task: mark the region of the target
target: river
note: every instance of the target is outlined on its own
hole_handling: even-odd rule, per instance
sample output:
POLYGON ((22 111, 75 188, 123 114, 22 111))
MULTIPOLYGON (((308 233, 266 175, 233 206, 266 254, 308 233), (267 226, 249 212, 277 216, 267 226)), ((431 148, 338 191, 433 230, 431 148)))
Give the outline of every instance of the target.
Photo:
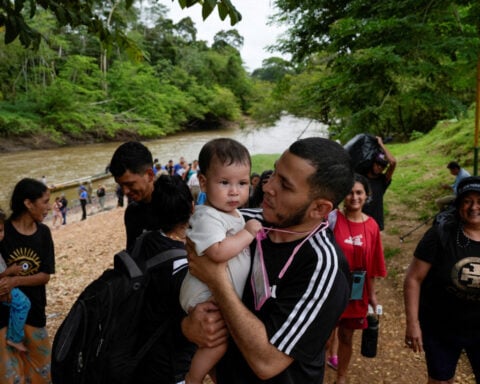
MULTIPOLYGON (((10 195, 15 184, 21 179, 25 177, 40 179, 45 176, 48 185, 53 185, 91 175, 102 173, 109 162, 114 151, 122 143, 118 142, 108 142, 110 143, 93 144, 44 150, 33 150, 0 154, 0 178, 2 185, 0 189, 0 207, 7 211, 10 195)), ((198 153, 205 142, 218 137, 230 137, 243 143, 249 150, 251 154, 274 154, 283 152, 291 143, 299 138, 315 136, 327 137, 328 133, 326 126, 307 119, 300 119, 289 116, 283 116, 275 125, 259 128, 248 126, 242 129, 237 128, 209 131, 180 133, 160 139, 144 142, 150 149, 154 158, 158 158, 160 163, 165 164, 170 158, 176 163, 181 155, 190 162, 198 157, 198 153)), ((65 191, 68 199, 72 200, 77 198, 75 189, 65 191)), ((102 181, 111 192, 114 186, 114 182, 112 178, 102 181)))

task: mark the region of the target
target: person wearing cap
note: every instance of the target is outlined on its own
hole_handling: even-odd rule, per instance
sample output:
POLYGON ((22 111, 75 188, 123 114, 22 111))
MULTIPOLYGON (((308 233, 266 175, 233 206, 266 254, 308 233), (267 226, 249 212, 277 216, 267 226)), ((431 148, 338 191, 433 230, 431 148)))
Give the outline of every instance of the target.
POLYGON ((465 178, 470 176, 470 173, 460 166, 458 162, 452 161, 447 164, 447 167, 452 175, 455 176, 455 180, 453 184, 441 184, 442 188, 447 189, 453 192, 453 194, 436 199, 435 203, 438 209, 441 211, 448 207, 455 200, 457 193, 457 188, 461 180, 465 178))
POLYGON ((406 315, 406 325, 405 340, 406 346, 416 352, 425 352, 425 356, 428 373, 428 383, 453 383, 456 368, 461 352, 465 351, 473 370, 477 383, 480 382, 480 207, 480 177, 465 177, 458 185, 456 198, 454 202, 454 212, 447 211, 443 214, 448 216, 439 223, 435 223, 425 234, 416 247, 413 259, 407 271, 404 283, 404 296, 406 315))
POLYGON ((371 193, 369 198, 363 208, 364 213, 374 218, 378 225, 381 231, 384 229, 384 216, 383 197, 392 180, 393 174, 396 167, 396 160, 392 154, 388 150, 384 144, 381 137, 377 136, 377 140, 380 148, 381 149, 374 159, 371 167, 365 176, 367 177, 370 185, 371 193))

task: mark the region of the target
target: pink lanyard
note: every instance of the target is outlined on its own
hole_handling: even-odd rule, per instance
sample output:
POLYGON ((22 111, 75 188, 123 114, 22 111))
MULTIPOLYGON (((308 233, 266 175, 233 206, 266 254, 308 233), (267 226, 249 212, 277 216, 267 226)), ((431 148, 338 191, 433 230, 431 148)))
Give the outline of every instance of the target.
POLYGON ((293 261, 294 257, 303 244, 312 237, 315 233, 324 228, 328 227, 328 221, 324 221, 309 232, 294 232, 280 229, 268 228, 257 233, 257 244, 252 266, 251 283, 254 296, 256 310, 259 310, 271 295, 271 289, 265 265, 261 243, 266 237, 268 232, 273 231, 294 234, 298 234, 309 233, 309 235, 298 244, 295 248, 280 272, 277 278, 281 279, 284 275, 293 261))
MULTIPOLYGON (((263 235, 262 240, 265 239, 268 232, 273 231, 292 234, 298 234, 309 233, 307 237, 295 247, 292 253, 289 258, 280 272, 278 276, 279 279, 283 278, 284 275, 293 261, 294 257, 296 254, 306 241, 307 241, 318 231, 328 227, 328 221, 322 221, 319 225, 315 227, 312 231, 308 232, 298 232, 290 231, 279 229, 271 228, 267 228, 263 235)), ((259 245, 261 248, 261 239, 259 245)))

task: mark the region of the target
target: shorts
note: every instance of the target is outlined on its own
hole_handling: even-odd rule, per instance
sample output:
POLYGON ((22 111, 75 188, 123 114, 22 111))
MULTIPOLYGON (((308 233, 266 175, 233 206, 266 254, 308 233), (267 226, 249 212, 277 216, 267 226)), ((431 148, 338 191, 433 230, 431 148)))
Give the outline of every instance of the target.
POLYGON ((337 325, 347 329, 356 329, 354 330, 361 329, 365 329, 368 327, 368 323, 366 317, 361 317, 363 318, 342 318, 339 320, 337 325))
POLYGON ((472 337, 453 335, 447 335, 443 333, 432 331, 422 329, 423 347, 424 348, 428 374, 430 378, 439 381, 448 381, 454 377, 456 369, 462 350, 465 350, 478 383, 480 379, 480 336, 472 337))

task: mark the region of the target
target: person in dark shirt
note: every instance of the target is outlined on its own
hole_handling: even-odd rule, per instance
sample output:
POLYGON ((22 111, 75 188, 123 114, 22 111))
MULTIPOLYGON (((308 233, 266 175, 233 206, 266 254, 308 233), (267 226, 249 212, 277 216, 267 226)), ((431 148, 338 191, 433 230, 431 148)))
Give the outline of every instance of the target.
MULTIPOLYGON (((145 303, 142 313, 142 323, 141 336, 142 344, 151 338, 163 324, 167 324, 166 330, 147 352, 136 370, 131 384, 181 383, 189 369, 191 360, 196 348, 194 344, 189 342, 183 335, 181 331, 181 322, 185 315, 178 299, 180 289, 188 268, 186 255, 168 261, 156 267, 151 271, 145 297, 145 303)), ((140 254, 144 262, 163 251, 171 249, 184 249, 189 219, 193 211, 193 198, 187 185, 178 177, 161 174, 155 182, 151 203, 152 210, 159 219, 160 230, 148 232, 144 237, 140 254)))
POLYGON ((62 216, 63 222, 62 220, 62 225, 66 225, 67 224, 66 220, 67 214, 67 209, 68 201, 66 198, 64 193, 62 193, 60 200, 60 201, 62 205, 61 210, 62 216))
POLYGON ((125 212, 124 219, 127 239, 126 246, 127 251, 132 251, 136 238, 145 230, 159 229, 159 221, 151 207, 151 201, 154 185, 153 159, 150 151, 146 146, 139 142, 135 141, 130 141, 119 146, 113 154, 110 164, 110 171, 130 202, 127 207, 125 212))
POLYGON ((47 217, 50 207, 50 190, 40 181, 29 178, 24 178, 15 185, 10 202, 11 214, 5 223, 5 236, 0 245, 0 252, 8 266, 16 264, 23 266, 20 275, 3 277, 0 281, 0 295, 8 294, 13 288, 18 288, 27 296, 31 303, 24 329, 26 353, 16 351, 6 345, 6 327, 9 320, 8 307, 0 305, 0 383, 31 383, 46 384, 51 383, 50 374, 51 346, 46 325, 47 318, 46 311, 47 299, 46 286, 55 270, 55 256, 53 239, 49 227, 41 222, 47 217))
POLYGON ((396 167, 396 160, 392 154, 388 150, 384 144, 382 139, 378 136, 377 138, 379 146, 381 150, 376 156, 370 169, 366 175, 370 185, 371 194, 365 205, 364 204, 363 212, 375 219, 381 231, 384 229, 384 201, 383 197, 392 180, 393 174, 396 167))

